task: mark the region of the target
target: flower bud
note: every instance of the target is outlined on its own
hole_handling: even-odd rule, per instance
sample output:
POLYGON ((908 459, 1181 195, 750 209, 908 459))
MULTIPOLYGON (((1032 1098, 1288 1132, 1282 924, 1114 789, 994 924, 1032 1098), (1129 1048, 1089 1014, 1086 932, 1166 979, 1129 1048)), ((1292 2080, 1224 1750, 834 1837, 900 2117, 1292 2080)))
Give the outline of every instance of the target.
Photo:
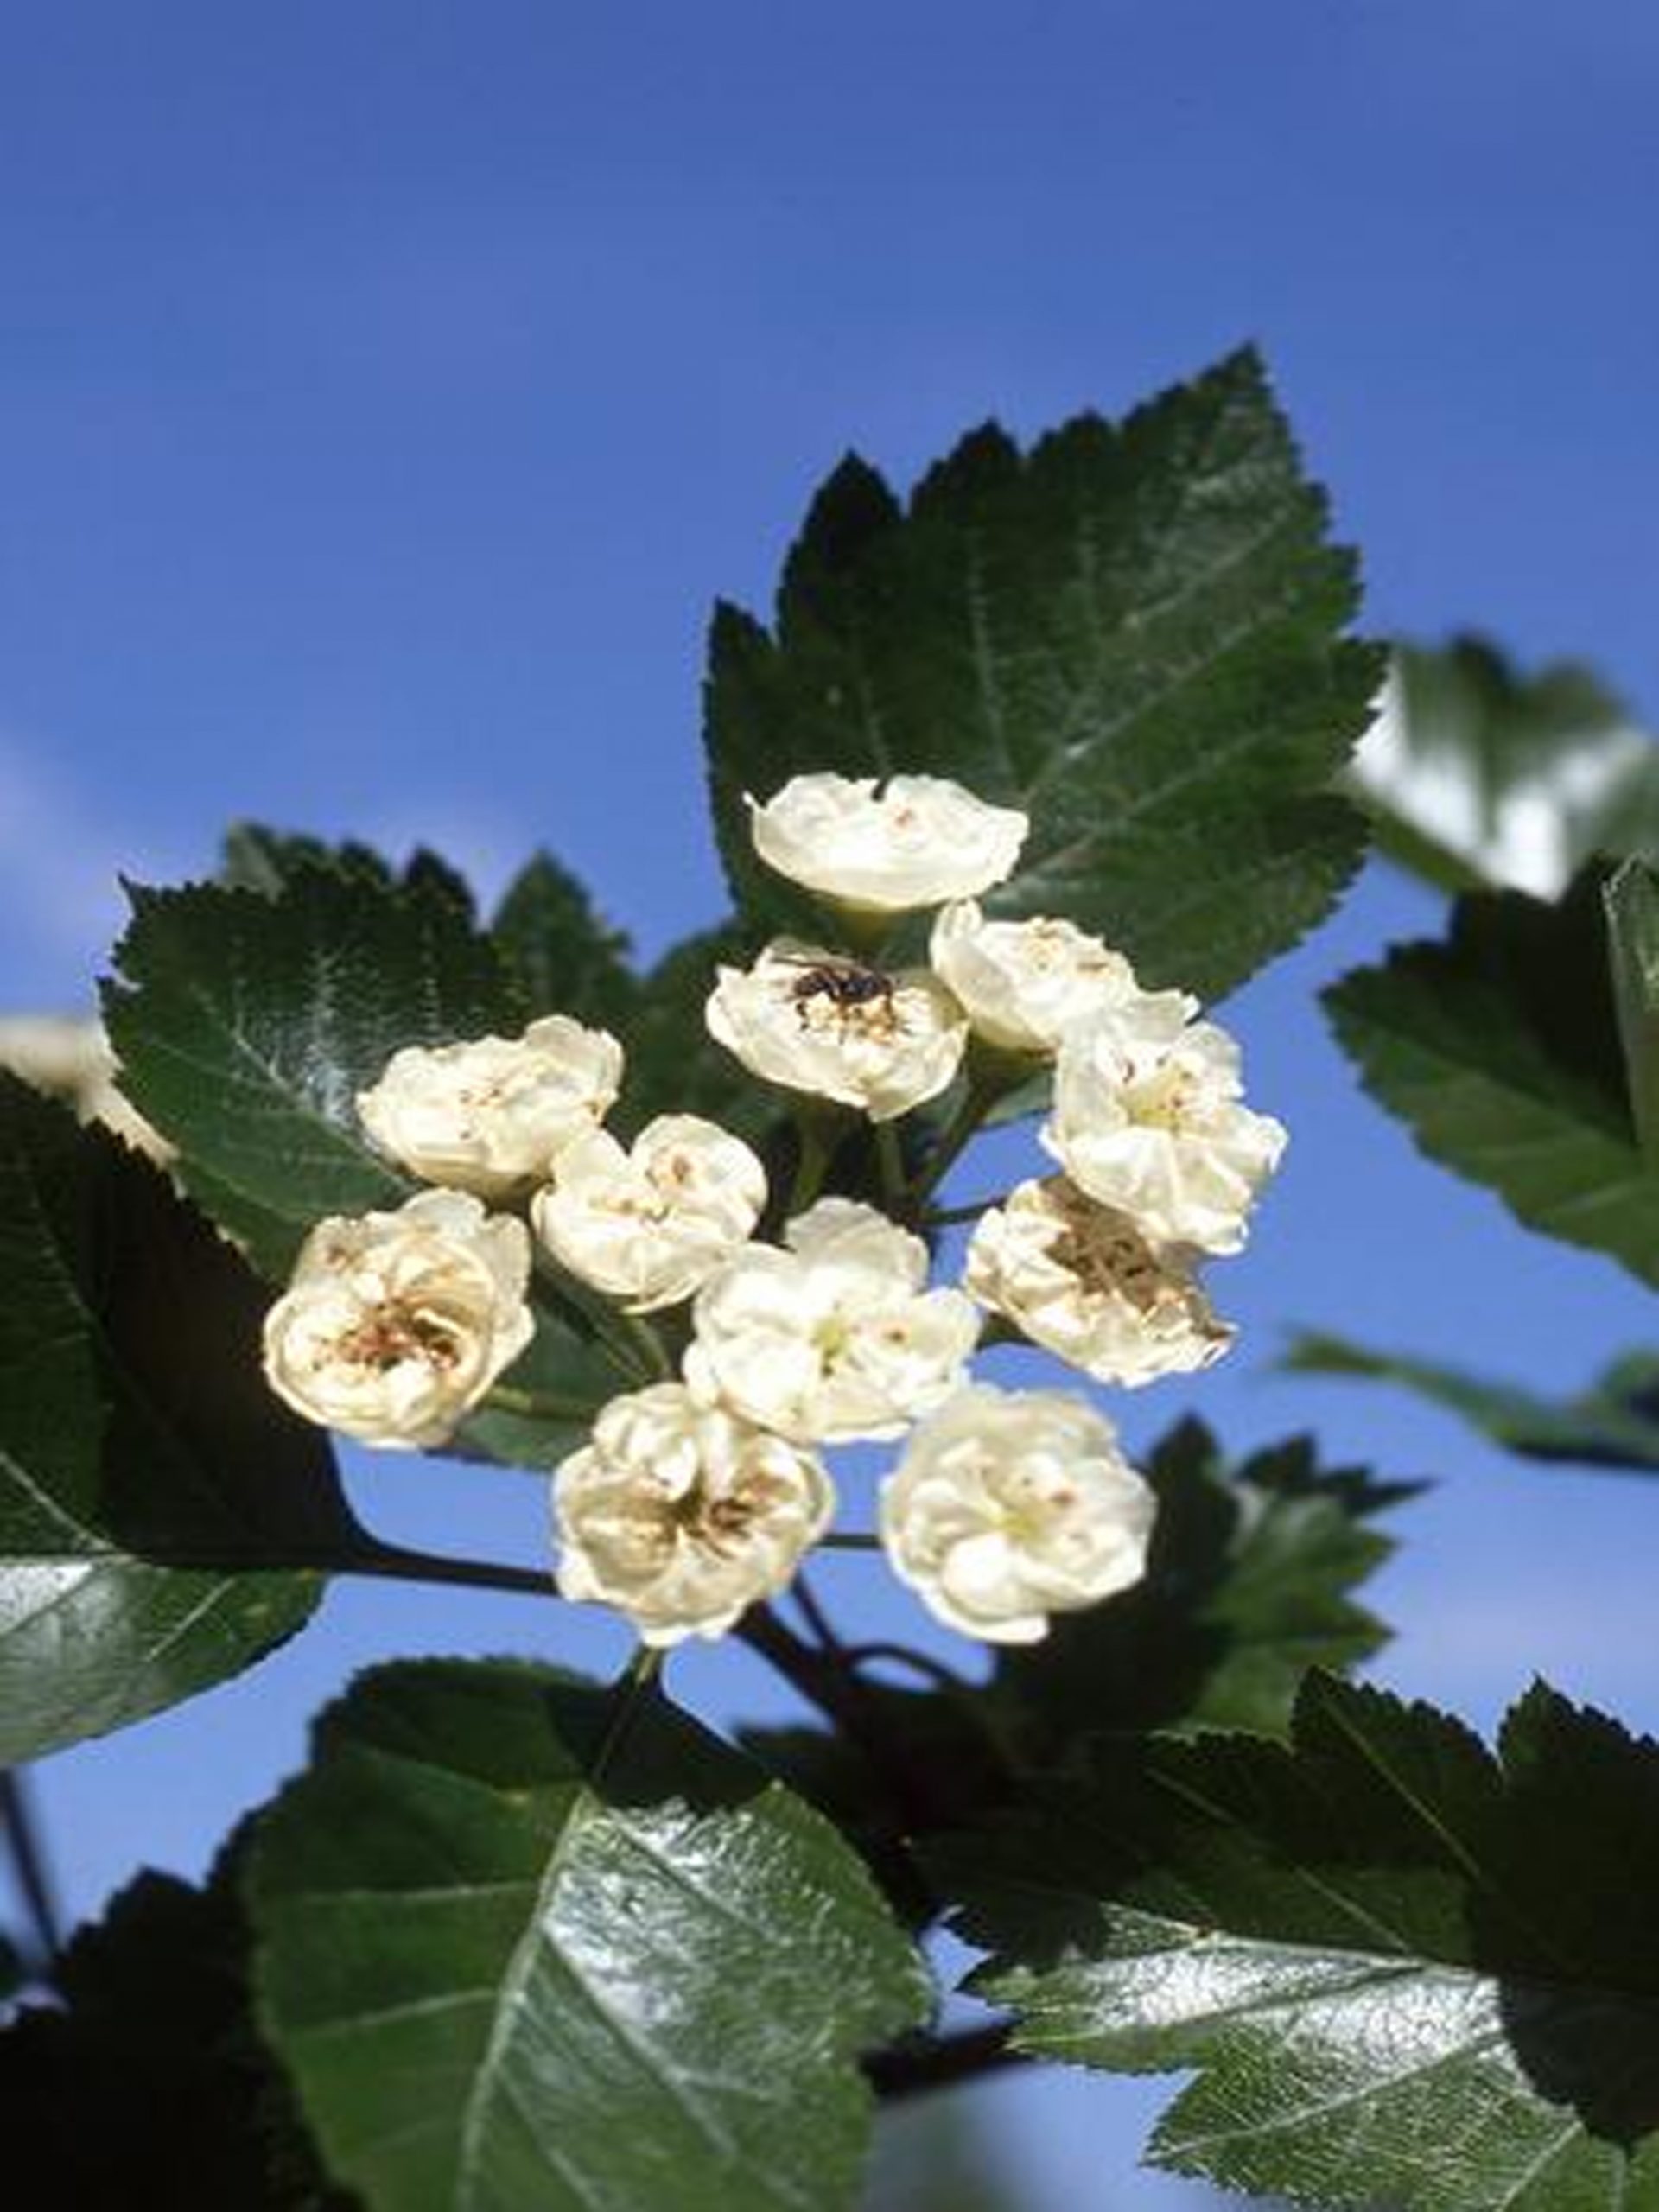
POLYGON ((966 1013, 977 1036, 1002 1051, 1045 1055, 1054 1053, 1065 1030, 1096 1014, 1139 1000, 1154 1001, 1177 1027, 1197 1012, 1197 1001, 1182 993, 1141 994, 1128 958, 1064 919, 1039 918, 1020 921, 987 920, 975 900, 958 900, 943 909, 934 924, 931 945, 931 965, 966 1013))
POLYGON ((595 1128, 615 1100, 622 1077, 623 1049, 612 1035, 556 1014, 535 1021, 517 1039, 486 1038, 435 1047, 408 1046, 395 1053, 376 1085, 357 1096, 358 1112, 371 1138, 381 1150, 415 1175, 494 1199, 512 1197, 550 1173, 564 1148, 595 1128))
POLYGON ((264 1367, 271 1388, 306 1418, 374 1446, 395 1450, 439 1446, 531 1340, 535 1325, 525 1300, 530 1265, 529 1234, 516 1218, 488 1216, 476 1198, 437 1190, 418 1194, 396 1211, 321 1220, 305 1241, 289 1290, 270 1307, 264 1325, 264 1367))
POLYGON ((876 1122, 895 1118, 948 1088, 962 1060, 969 1030, 955 1001, 926 969, 887 973, 791 939, 777 939, 747 971, 722 965, 706 1010, 709 1033, 756 1075, 783 1088, 832 1099, 865 1112, 876 1122))
POLYGON ((1279 1161, 1287 1136, 1281 1122, 1241 1105, 1240 1053, 1234 1040, 1212 1022, 1193 1022, 1170 1037, 1160 1021, 1138 1023, 1138 1007, 1083 1023, 1062 1041, 1056 1068, 1054 1112, 1040 1139, 1077 1185, 1098 1201, 1129 1217, 1149 1242, 1229 1254, 1243 1247, 1255 1195, 1279 1161))
POLYGON ((940 1620, 968 1635, 994 1643, 1029 1643, 1046 1636, 1051 1614, 1091 1605, 1142 1579, 1155 1510, 1154 1493, 1121 1453, 1112 1425, 1080 1397, 1062 1392, 1008 1392, 980 1384, 960 1390, 912 1434, 897 1469, 882 1484, 881 1535, 894 1569, 940 1620))
POLYGON ((1003 881, 1011 874, 1028 830, 1028 817, 1016 810, 989 805, 950 779, 897 775, 883 782, 821 772, 796 776, 764 804, 747 798, 754 848, 766 865, 798 884, 855 910, 888 913, 938 905, 949 899, 969 896, 1003 881))
POLYGON ((1018 1185, 1001 1207, 988 1211, 975 1228, 965 1262, 964 1287, 982 1306, 1006 1317, 1027 1337, 1098 1381, 1132 1388, 1170 1373, 1188 1372, 1211 1364, 1228 1349, 1236 1332, 1219 1320, 1194 1277, 1192 1255, 1178 1247, 1153 1248, 1127 1217, 1096 1203, 1061 1176, 1018 1185))
POLYGON ((568 1599, 606 1603, 626 1614, 647 1645, 669 1646, 693 1635, 714 1638, 730 1628, 748 1607, 781 1590, 832 1517, 836 1498, 829 1477, 816 1457, 719 1408, 701 1403, 682 1383, 664 1382, 612 1401, 598 1416, 590 1444, 562 1462, 553 1482, 560 1590, 568 1599))
POLYGON ((768 1184, 761 1163, 747 1145, 708 1120, 683 1115, 661 1116, 648 1124, 628 1152, 609 1134, 596 1130, 561 1154, 556 1185, 538 1192, 531 1205, 532 1225, 556 1259, 577 1277, 639 1313, 673 1305, 688 1299, 750 1236, 765 1205, 768 1184))
POLYGON ((743 1248, 699 1294, 694 1310, 695 1343, 685 1358, 685 1377, 702 1395, 798 1442, 829 1442, 895 1435, 954 1389, 976 1340, 980 1322, 970 1300, 954 1289, 928 1290, 926 1245, 868 1206, 834 1197, 822 1200, 788 1225, 785 1250, 758 1243, 743 1248))

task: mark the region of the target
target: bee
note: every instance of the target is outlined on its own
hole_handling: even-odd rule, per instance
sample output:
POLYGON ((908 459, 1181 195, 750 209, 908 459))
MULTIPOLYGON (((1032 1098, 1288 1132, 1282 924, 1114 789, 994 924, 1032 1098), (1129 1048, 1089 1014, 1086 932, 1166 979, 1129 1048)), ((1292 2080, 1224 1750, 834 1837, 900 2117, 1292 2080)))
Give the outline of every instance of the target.
POLYGON ((814 998, 825 997, 838 1012, 845 1013, 866 1007, 880 1007, 889 1027, 895 1024, 894 979, 880 971, 830 956, 784 955, 780 957, 804 970, 791 986, 791 994, 802 1027, 806 1027, 808 1005, 814 998))

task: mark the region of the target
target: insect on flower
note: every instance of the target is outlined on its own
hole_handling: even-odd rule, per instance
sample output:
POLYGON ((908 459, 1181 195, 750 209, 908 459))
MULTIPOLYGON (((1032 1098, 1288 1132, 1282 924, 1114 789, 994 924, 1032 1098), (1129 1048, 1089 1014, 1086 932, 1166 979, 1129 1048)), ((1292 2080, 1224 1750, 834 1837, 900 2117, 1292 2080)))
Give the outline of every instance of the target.
POLYGON ((804 969, 790 992, 803 1027, 806 1026, 808 1005, 816 997, 825 997, 837 1011, 846 1012, 866 1007, 880 1007, 890 1028, 898 1026, 893 1003, 894 984, 893 977, 854 961, 784 954, 781 958, 804 969))

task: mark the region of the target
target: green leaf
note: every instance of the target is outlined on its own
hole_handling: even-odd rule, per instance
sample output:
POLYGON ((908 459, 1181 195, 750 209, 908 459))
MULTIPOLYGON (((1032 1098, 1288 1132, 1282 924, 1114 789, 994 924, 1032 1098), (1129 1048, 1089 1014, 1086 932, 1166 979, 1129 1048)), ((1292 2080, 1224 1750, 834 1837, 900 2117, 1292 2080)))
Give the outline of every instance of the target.
POLYGON ((628 962, 629 939, 598 916, 582 885, 550 855, 540 851, 522 868, 505 895, 491 927, 493 939, 517 978, 526 1002, 536 1014, 562 1013, 587 1022, 625 1032, 632 1020, 639 988, 628 962))
POLYGON ((1522 1456, 1550 1462, 1573 1462, 1612 1470, 1659 1471, 1659 1355, 1643 1351, 1627 1353, 1607 1366, 1586 1391, 1563 1401, 1554 1402, 1518 1387, 1406 1355, 1375 1351, 1325 1332, 1305 1332, 1295 1338, 1283 1364, 1294 1371, 1370 1377, 1409 1388, 1458 1413, 1493 1440, 1522 1456))
POLYGON ((1089 1782, 1059 1791, 991 1840, 964 1840, 954 1859, 969 1905, 963 1930, 995 1956, 974 1986, 1014 2012, 1021 2050, 1122 2072, 1198 2069, 1153 2138, 1153 2162, 1243 2190, 1273 2190, 1328 2207, 1394 2207, 1399 2212, 1646 2212, 1659 2204, 1659 1935, 1637 1870, 1659 1849, 1659 1747, 1537 1687, 1508 1716, 1497 1759, 1457 1722, 1431 1708, 1314 1675, 1299 1700, 1292 1748, 1255 1738, 1155 1739, 1104 1756, 1089 1782))
POLYGON ((1388 705, 1356 760, 1350 785, 1371 812, 1380 849, 1440 887, 1456 891, 1503 887, 1556 897, 1586 861, 1598 853, 1630 854, 1659 842, 1659 747, 1587 669, 1570 662, 1554 662, 1526 677, 1488 639, 1462 634, 1437 650, 1405 645, 1395 650, 1388 705))
POLYGON ((366 1548, 337 1485, 325 1440, 289 1415, 264 1385, 257 1346, 263 1297, 240 1260, 151 1166, 10 1077, 0 1077, 0 1763, 11 1763, 140 1719, 239 1672, 303 1625, 321 1597, 323 1568, 366 1548))
POLYGON ((311 1770, 276 1801, 254 1848, 252 1910, 262 1942, 263 2014, 332 2169, 377 2212, 689 2212, 843 2207, 853 2196, 868 2125, 868 2096, 851 2060, 915 2023, 927 2002, 919 1962, 849 1849, 821 1818, 648 1688, 601 1690, 539 1669, 505 1662, 404 1664, 374 1670, 321 1719, 311 1770))
POLYGON ((116 954, 121 981, 105 986, 105 1012, 129 1096, 180 1149, 179 1173, 194 1195, 270 1276, 284 1279, 306 1231, 320 1217, 399 1205, 411 1187, 369 1144, 355 1116, 355 1093, 374 1083, 399 1046, 444 1043, 522 1027, 525 1010, 495 950, 442 888, 398 888, 359 874, 302 867, 271 897, 209 886, 134 893, 135 918, 116 954))
POLYGON ((1659 878, 1647 863, 1631 858, 1618 869, 1604 889, 1614 998, 1632 1118, 1649 1168, 1659 1167, 1659 878))
POLYGON ((1351 972, 1325 995, 1335 1029, 1375 1097, 1408 1123, 1421 1149, 1446 1166, 1494 1191, 1529 1227, 1607 1253, 1648 1281, 1659 1283, 1659 1177, 1647 1172, 1632 1126, 1611 990, 1599 883, 1591 869, 1554 905, 1513 893, 1475 894, 1457 902, 1449 941, 1397 947, 1382 966, 1351 972))
POLYGON ((347 2212, 348 2201, 324 2183, 283 2082, 253 2032, 246 1976, 247 1936, 234 1891, 220 1878, 202 1891, 166 1875, 145 1872, 116 1897, 102 1921, 79 1930, 54 1972, 60 2007, 24 2011, 0 2036, 0 2125, 15 2171, 52 2177, 50 2203, 86 2212, 347 2212))
POLYGON ((1020 875, 990 902, 1001 912, 1062 914, 1122 945, 1148 981, 1221 996, 1322 919, 1357 866, 1364 840, 1362 817, 1327 789, 1369 717, 1381 659, 1340 633, 1357 604, 1352 559, 1325 541, 1325 496, 1306 479, 1257 356, 1244 351, 1116 423, 1080 416, 1023 454, 994 425, 970 435, 901 507, 875 472, 849 459, 822 490, 784 572, 772 631, 729 606, 717 611, 711 636, 706 722, 717 830, 739 904, 762 921, 800 920, 800 902, 753 856, 742 793, 768 795, 800 771, 940 772, 1033 817, 1020 875))

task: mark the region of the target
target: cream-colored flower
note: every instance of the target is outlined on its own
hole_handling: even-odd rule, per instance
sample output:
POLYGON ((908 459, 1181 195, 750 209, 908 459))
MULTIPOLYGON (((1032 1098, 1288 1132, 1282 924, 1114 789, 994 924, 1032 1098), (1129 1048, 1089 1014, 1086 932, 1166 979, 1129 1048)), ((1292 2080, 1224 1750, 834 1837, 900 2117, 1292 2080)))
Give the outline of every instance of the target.
POLYGON ((639 1313, 677 1304, 690 1297, 750 1236, 766 1202, 767 1181, 762 1164, 747 1144, 711 1122, 689 1115, 659 1116, 645 1127, 629 1152, 607 1132, 595 1131, 560 1154, 556 1185, 539 1192, 531 1204, 532 1225, 555 1257, 574 1274, 639 1313))
POLYGON ((596 1128, 617 1097, 622 1075, 623 1049, 611 1034, 556 1014, 537 1020, 518 1039, 485 1038, 434 1047, 410 1046, 396 1052, 374 1087, 358 1095, 357 1107, 364 1126, 377 1146, 415 1175, 491 1198, 508 1198, 549 1174, 564 1148, 596 1128))
POLYGON ((0 1065, 36 1089, 68 1104, 83 1122, 97 1122, 162 1166, 175 1158, 175 1148, 137 1113, 118 1088, 118 1064, 105 1029, 98 1020, 65 1015, 0 1016, 0 1065))
POLYGON ((994 1643, 1026 1643, 1042 1638, 1052 1613, 1090 1606, 1141 1580, 1156 1508, 1153 1491, 1122 1454, 1113 1427, 1082 1398, 1065 1392, 1009 1392, 981 1384, 961 1390, 917 1430, 880 1494, 880 1531, 893 1567, 941 1620, 969 1635, 994 1643))
POLYGON ((981 1304, 1008 1319, 1026 1337, 1099 1381, 1133 1388, 1169 1373, 1192 1371, 1211 1363, 1227 1350, 1236 1332, 1220 1320, 1195 1279, 1192 1254, 1178 1247, 1153 1248, 1127 1216, 1096 1203, 1062 1176, 1023 1182, 976 1224, 967 1253, 963 1286, 981 1304))
POLYGON ((681 1383, 664 1382, 613 1400, 601 1412, 588 1445, 562 1462, 553 1480, 560 1590, 567 1599, 607 1604, 626 1614, 646 1644, 666 1647, 694 1634, 714 1638, 730 1628, 749 1606, 782 1589, 833 1516, 836 1494, 818 1459, 723 1408, 704 1404, 681 1383))
POLYGON ((1127 957, 1063 918, 1037 918, 1021 921, 987 920, 976 901, 958 899, 942 910, 934 925, 931 945, 931 964, 967 1014, 975 1031, 988 1043, 1008 1052, 1052 1054, 1066 1030, 1090 1016, 1138 1001, 1141 1022, 1160 1018, 1176 1030, 1198 1011, 1198 1001, 1181 992, 1142 993, 1127 957))
POLYGON ((787 1250, 757 1243, 742 1249, 699 1294, 694 1309, 696 1339, 683 1363, 687 1380, 708 1399, 725 1402, 756 1422, 803 1443, 895 1436, 955 1389, 978 1335, 979 1320, 972 1302, 956 1289, 927 1290, 926 1245, 870 1207, 836 1197, 822 1200, 787 1226, 787 1250))
POLYGON ((1030 823, 1019 810, 989 805, 950 779, 897 774, 882 782, 822 772, 796 776, 764 804, 748 797, 753 843, 761 859, 784 876, 845 906, 867 912, 896 912, 971 895, 1007 880, 1014 868, 1030 823))
POLYGON ((721 965, 705 1016, 710 1033, 757 1076, 782 1087, 840 1101, 880 1122, 899 1116, 947 1088, 962 1061, 969 1026, 949 994, 925 969, 884 972, 787 938, 772 942, 748 970, 721 965))
POLYGON ((517 1218, 490 1216, 470 1194, 435 1190, 416 1196, 397 1211, 320 1221, 305 1241, 289 1290, 270 1308, 264 1325, 264 1370, 273 1389, 306 1418, 370 1444, 395 1450, 439 1446, 531 1340, 535 1325, 525 1300, 531 1256, 530 1234, 517 1218))
POLYGON ((1194 1022, 1170 1039, 1157 1024, 1137 1029, 1133 1007, 1126 1019, 1109 1013, 1082 1025, 1064 1039, 1057 1062, 1053 1116, 1041 1134, 1044 1145, 1090 1196, 1129 1217, 1155 1244, 1186 1244, 1211 1253, 1235 1253, 1245 1242, 1249 1212, 1259 1189, 1275 1166, 1287 1139, 1283 1125, 1241 1104, 1240 1058, 1236 1042, 1212 1022, 1194 1022))

